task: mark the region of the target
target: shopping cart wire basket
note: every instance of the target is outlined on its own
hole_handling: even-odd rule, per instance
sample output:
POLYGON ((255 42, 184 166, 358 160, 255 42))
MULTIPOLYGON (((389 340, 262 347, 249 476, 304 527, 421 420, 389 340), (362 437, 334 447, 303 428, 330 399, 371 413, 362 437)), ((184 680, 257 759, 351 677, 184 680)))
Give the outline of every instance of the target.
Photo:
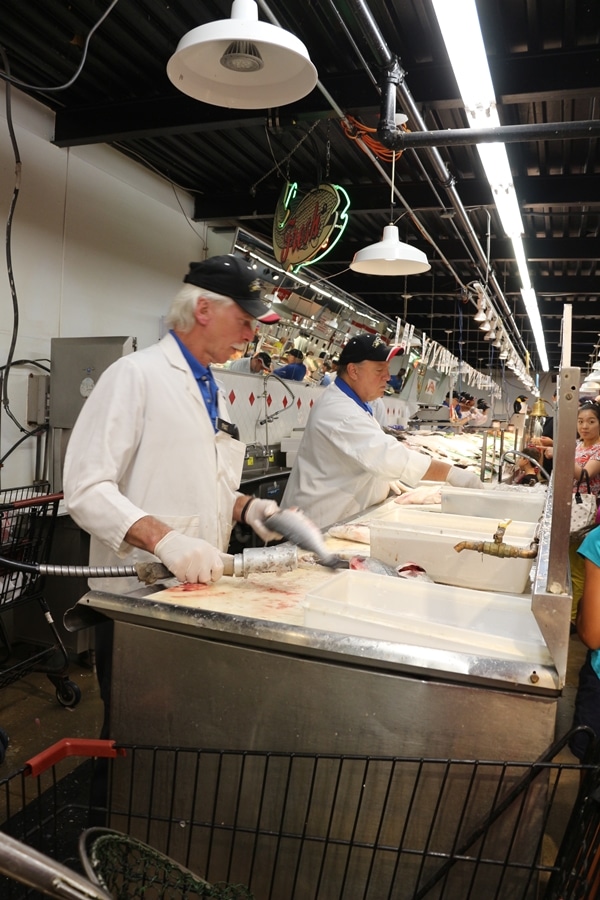
POLYGON ((49 643, 13 663, 11 642, 0 615, 0 645, 4 657, 0 671, 0 688, 13 683, 33 671, 44 671, 55 688, 58 702, 65 707, 75 707, 81 699, 80 687, 68 678, 68 654, 56 626, 44 595, 44 577, 33 571, 15 570, 10 563, 28 566, 34 563, 47 562, 50 551, 59 504, 63 495, 59 493, 49 494, 49 484, 41 484, 0 490, 0 613, 25 603, 36 603, 50 631, 49 643))
MULTIPOLYGON (((107 741, 71 742, 42 754, 1 783, 2 832, 83 874, 77 848, 82 831, 97 825, 130 837, 137 853, 137 841, 151 847, 152 871, 160 871, 166 858, 212 884, 244 885, 256 900, 415 900, 422 897, 449 900, 527 900, 593 897, 600 846, 600 778, 597 758, 587 763, 560 763, 554 760, 568 740, 568 735, 534 763, 518 762, 198 749, 117 745, 107 741), (77 754, 92 756, 79 764, 77 754)), ((127 892, 135 877, 109 854, 104 861, 108 880, 117 872, 109 891, 117 898, 141 895, 127 892)), ((36 896, 9 877, 0 878, 0 897, 12 900, 36 896)))

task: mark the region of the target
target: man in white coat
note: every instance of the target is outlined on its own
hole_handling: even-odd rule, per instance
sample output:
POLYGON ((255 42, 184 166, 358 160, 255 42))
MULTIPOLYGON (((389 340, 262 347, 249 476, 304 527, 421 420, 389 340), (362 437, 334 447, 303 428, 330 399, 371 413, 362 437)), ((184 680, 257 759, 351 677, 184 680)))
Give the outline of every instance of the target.
POLYGON ((394 437, 385 433, 374 418, 370 403, 382 395, 390 375, 388 361, 397 351, 388 347, 379 335, 362 334, 351 339, 341 352, 336 380, 324 392, 311 411, 282 502, 283 507, 299 507, 321 528, 358 514, 370 506, 382 502, 390 493, 390 482, 398 480, 412 487, 422 480, 445 481, 454 486, 474 488, 482 485, 477 475, 407 448, 394 437))
MULTIPOLYGON (((227 421, 226 409, 209 364, 225 362, 254 336, 255 319, 269 311, 260 299, 260 287, 253 270, 243 259, 228 254, 192 264, 166 318, 171 330, 158 344, 119 359, 103 373, 80 413, 69 442, 64 471, 64 490, 67 509, 76 523, 91 535, 90 558, 91 565, 115 565, 159 558, 181 582, 207 582, 219 580, 223 572, 222 551, 226 551, 234 521, 246 522, 266 541, 274 536, 264 526, 264 518, 278 509, 277 504, 239 493, 245 446, 237 438, 237 428, 227 421)), ((139 586, 135 579, 92 579, 90 586, 120 594, 139 586)))
MULTIPOLYGON (((270 311, 260 300, 260 288, 253 269, 242 258, 226 255, 191 264, 183 287, 174 299, 166 321, 171 330, 158 344, 119 359, 102 374, 80 413, 69 442, 63 480, 66 506, 74 521, 90 535, 90 563, 99 567, 159 559, 182 582, 202 583, 219 580, 223 572, 222 551, 226 551, 234 521, 246 522, 264 541, 277 537, 265 527, 264 519, 280 509, 276 503, 238 493, 246 446, 237 439, 237 428, 227 421, 226 409, 209 364, 225 362, 254 336, 255 319, 270 311)), ((112 622, 97 626, 95 640, 97 674, 106 712, 100 736, 108 737, 112 662, 112 622)), ((141 586, 136 578, 89 579, 91 588, 124 594, 141 586)))

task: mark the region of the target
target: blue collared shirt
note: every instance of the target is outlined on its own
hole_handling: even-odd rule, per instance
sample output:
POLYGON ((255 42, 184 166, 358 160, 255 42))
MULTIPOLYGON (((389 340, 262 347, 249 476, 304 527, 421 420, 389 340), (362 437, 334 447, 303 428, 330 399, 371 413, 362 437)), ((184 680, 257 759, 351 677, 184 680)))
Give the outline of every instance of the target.
POLYGON ((372 416, 373 412, 371 407, 368 403, 364 402, 346 382, 338 377, 335 381, 335 385, 344 393, 368 413, 372 416))
POLYGON ((172 329, 170 333, 176 341, 197 382, 214 429, 215 433, 217 432, 217 420, 219 416, 218 403, 218 388, 211 369, 202 365, 190 352, 172 329))

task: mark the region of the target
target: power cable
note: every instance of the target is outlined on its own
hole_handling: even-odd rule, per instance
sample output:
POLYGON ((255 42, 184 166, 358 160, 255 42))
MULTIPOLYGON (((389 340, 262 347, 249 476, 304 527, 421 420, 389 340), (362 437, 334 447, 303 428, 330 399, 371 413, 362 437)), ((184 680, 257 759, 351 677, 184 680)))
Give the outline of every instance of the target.
POLYGON ((74 74, 66 83, 57 86, 37 85, 33 85, 11 76, 9 67, 6 63, 6 58, 2 48, 0 46, 0 50, 5 66, 5 72, 0 71, 0 79, 6 81, 8 85, 12 85, 28 91, 36 91, 44 93, 50 93, 62 91, 68 89, 76 81, 84 67, 87 57, 89 45, 91 38, 119 1, 120 0, 113 0, 88 33, 83 46, 82 58, 78 67, 74 74))

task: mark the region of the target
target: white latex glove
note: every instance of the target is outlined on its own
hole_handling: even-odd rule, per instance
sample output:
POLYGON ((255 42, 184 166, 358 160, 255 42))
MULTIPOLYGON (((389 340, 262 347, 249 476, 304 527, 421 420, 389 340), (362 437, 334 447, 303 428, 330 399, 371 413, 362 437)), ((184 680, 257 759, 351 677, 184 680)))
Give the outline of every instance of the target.
POLYGON ((214 582, 220 579, 223 573, 223 561, 218 550, 205 540, 188 536, 175 531, 169 531, 155 546, 154 553, 176 578, 183 583, 205 583, 214 582))
POLYGON ((482 483, 478 475, 465 469, 453 466, 450 469, 446 478, 446 483, 452 486, 462 488, 472 488, 470 489, 482 488, 482 483))
POLYGON ((400 496, 401 495, 408 492, 409 489, 401 482, 396 480, 389 482, 390 491, 396 495, 400 496))
POLYGON ((281 510, 276 501, 253 498, 247 507, 244 516, 244 522, 249 525, 260 538, 266 542, 280 539, 281 535, 268 529, 265 525, 265 520, 281 510))

